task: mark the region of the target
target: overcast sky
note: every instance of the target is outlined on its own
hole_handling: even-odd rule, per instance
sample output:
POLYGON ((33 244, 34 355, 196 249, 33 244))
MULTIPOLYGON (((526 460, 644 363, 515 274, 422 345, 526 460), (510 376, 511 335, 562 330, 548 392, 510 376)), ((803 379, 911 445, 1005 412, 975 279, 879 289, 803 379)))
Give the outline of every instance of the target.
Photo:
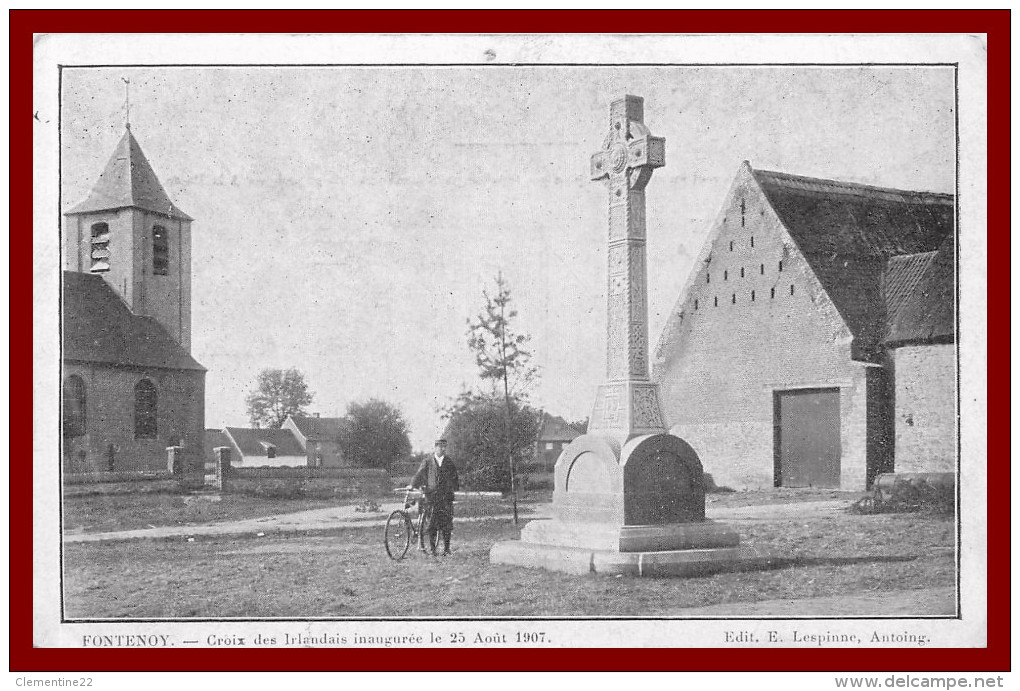
POLYGON ((426 448, 442 425, 437 411, 464 387, 478 384, 464 322, 482 308, 482 290, 501 270, 509 281, 520 314, 517 326, 533 336, 534 359, 543 371, 532 402, 570 420, 586 417, 604 375, 606 192, 588 179, 588 162, 607 130, 609 101, 625 92, 645 97, 645 122, 654 135, 666 137, 666 167, 656 171, 647 189, 650 342, 654 345, 742 159, 758 168, 907 189, 953 192, 955 171, 954 84, 950 68, 582 68, 489 66, 474 68, 65 68, 62 79, 62 208, 84 200, 124 131, 124 77, 131 80, 131 128, 172 200, 192 217, 193 355, 207 368, 206 427, 248 424, 243 401, 260 368, 293 366, 303 370, 316 398, 309 410, 340 416, 350 401, 378 397, 398 405, 410 421, 415 448, 426 448))

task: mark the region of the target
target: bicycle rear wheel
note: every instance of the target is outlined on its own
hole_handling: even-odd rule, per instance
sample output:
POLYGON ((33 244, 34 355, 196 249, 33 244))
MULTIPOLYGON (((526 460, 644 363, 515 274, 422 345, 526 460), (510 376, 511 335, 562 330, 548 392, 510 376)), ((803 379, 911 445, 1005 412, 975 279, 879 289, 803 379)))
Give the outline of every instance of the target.
POLYGON ((396 510, 391 513, 387 520, 385 528, 384 541, 387 553, 391 559, 400 560, 405 556, 411 543, 412 527, 411 520, 404 511, 396 510))

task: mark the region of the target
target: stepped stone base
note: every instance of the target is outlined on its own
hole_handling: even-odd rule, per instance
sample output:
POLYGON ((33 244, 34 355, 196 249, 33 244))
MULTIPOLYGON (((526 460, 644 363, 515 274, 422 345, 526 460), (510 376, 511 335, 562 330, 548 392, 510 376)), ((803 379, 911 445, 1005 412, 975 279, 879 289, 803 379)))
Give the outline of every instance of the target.
POLYGON ((672 550, 647 552, 624 552, 532 543, 520 541, 497 542, 490 550, 490 563, 543 569, 580 575, 591 573, 648 577, 692 577, 724 572, 767 569, 773 565, 774 559, 771 555, 743 547, 729 547, 706 549, 672 550))
POLYGON ((710 521, 656 525, 633 526, 553 520, 533 520, 522 531, 520 540, 496 543, 490 550, 490 562, 545 569, 575 574, 597 573, 657 577, 689 577, 721 572, 770 568, 774 562, 772 555, 739 546, 739 534, 726 525, 710 521))
POLYGON ((522 530, 521 541, 536 544, 625 552, 644 552, 735 547, 739 544, 739 534, 724 524, 708 521, 659 525, 623 526, 613 524, 564 521, 554 519, 532 521, 522 530))

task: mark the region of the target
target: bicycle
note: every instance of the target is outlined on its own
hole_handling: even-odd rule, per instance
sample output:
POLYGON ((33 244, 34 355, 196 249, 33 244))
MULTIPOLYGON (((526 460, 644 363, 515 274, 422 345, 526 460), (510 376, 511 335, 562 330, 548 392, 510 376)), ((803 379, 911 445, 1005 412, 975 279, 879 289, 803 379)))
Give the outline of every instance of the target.
POLYGON ((425 549, 424 545, 427 539, 430 551, 434 554, 436 550, 436 536, 428 531, 432 521, 433 507, 426 499, 424 493, 411 487, 404 487, 396 491, 405 491, 404 508, 395 510, 388 517, 385 528, 384 543, 388 556, 394 560, 400 560, 404 558, 412 543, 416 542, 425 549), (412 520, 410 511, 414 506, 417 511, 416 520, 412 520))

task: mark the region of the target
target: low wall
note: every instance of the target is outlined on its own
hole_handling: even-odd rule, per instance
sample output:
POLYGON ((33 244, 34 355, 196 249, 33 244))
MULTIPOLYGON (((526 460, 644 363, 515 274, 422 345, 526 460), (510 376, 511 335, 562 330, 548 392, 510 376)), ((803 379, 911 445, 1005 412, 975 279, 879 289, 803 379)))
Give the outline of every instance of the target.
POLYGON ((281 497, 315 497, 319 498, 381 496, 390 494, 392 487, 390 476, 385 470, 330 467, 257 467, 251 468, 231 467, 222 477, 222 492, 281 497))
POLYGON ((121 472, 69 473, 63 474, 64 496, 80 496, 98 494, 146 493, 189 491, 203 486, 204 480, 202 475, 194 473, 176 475, 168 471, 125 471, 121 472))

